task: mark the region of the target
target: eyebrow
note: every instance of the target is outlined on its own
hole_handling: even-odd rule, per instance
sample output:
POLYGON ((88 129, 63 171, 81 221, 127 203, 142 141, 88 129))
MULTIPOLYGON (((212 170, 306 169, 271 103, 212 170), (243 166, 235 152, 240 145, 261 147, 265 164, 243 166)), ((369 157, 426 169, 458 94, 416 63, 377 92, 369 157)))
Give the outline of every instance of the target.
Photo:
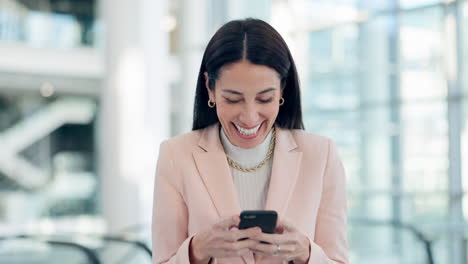
MULTIPOLYGON (((242 93, 234 90, 228 89, 222 89, 223 93, 224 92, 235 94, 238 95, 242 95, 242 93)), ((276 88, 270 88, 266 89, 256 94, 264 94, 269 92, 272 91, 276 90, 276 88)))

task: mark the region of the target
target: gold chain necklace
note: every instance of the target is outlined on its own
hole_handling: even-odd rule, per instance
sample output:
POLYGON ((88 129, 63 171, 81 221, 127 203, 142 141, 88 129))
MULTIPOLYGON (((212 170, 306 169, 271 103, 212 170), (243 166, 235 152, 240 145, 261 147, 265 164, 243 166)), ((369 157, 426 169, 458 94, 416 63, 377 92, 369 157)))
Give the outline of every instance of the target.
POLYGON ((267 154, 265 158, 261 163, 254 167, 250 168, 244 168, 242 167, 227 155, 227 159, 229 166, 243 172, 252 172, 257 170, 264 166, 271 158, 272 157, 275 145, 276 137, 276 132, 274 128, 273 127, 272 136, 269 144, 269 148, 267 154))

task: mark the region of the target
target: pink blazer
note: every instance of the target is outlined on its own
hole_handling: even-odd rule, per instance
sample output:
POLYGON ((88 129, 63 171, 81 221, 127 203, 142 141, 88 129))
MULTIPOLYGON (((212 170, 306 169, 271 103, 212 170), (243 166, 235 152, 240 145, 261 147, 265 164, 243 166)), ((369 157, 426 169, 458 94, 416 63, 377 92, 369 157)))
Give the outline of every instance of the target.
MULTIPOLYGON (((219 124, 195 131, 167 140, 161 144, 156 176, 152 228, 153 254, 153 264, 162 263, 189 264, 189 244, 194 234, 205 230, 221 219, 236 214, 240 214, 241 210, 224 151, 219 136, 219 124)), ((274 153, 270 183, 265 209, 277 211, 280 218, 285 217, 302 232, 309 237, 311 245, 310 264, 327 264, 348 263, 348 249, 346 235, 346 205, 345 174, 334 143, 329 139, 300 130, 277 129, 277 140, 274 153)), ((277 259, 252 254, 235 258, 215 259, 215 263, 228 263, 232 264, 243 263, 281 263, 277 259)))

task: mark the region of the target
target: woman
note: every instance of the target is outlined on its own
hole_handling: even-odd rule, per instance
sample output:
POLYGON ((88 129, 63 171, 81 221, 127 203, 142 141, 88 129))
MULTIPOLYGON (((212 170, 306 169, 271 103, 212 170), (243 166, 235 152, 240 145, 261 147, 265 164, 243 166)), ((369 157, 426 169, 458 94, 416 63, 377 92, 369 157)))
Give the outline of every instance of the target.
POLYGON ((208 44, 203 57, 197 83, 194 111, 193 131, 161 143, 156 175, 153 221, 153 263, 347 263, 345 178, 344 172, 334 144, 329 139, 305 132, 302 121, 298 78, 296 68, 287 45, 278 33, 269 25, 261 20, 248 19, 229 22, 218 30, 208 44), (275 234, 265 234, 257 227, 242 230, 238 229, 240 211, 248 209, 278 211, 279 220, 275 234))

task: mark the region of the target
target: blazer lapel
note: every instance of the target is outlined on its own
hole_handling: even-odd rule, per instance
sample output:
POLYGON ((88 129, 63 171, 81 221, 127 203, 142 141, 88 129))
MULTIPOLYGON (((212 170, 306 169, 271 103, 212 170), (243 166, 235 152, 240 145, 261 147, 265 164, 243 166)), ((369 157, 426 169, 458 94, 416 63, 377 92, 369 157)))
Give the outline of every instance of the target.
MULTIPOLYGON (((236 214, 240 214, 241 210, 234 184, 231 176, 224 150, 219 137, 219 124, 207 128, 203 131, 198 145, 205 151, 203 152, 194 152, 193 156, 202 179, 207 189, 219 215, 221 218, 236 214)), ((297 179, 302 157, 302 152, 294 151, 297 147, 296 143, 290 131, 281 129, 276 127, 277 133, 277 137, 273 160, 273 165, 269 188, 267 196, 266 207, 267 210, 275 210, 282 216, 284 213, 297 179)), ((253 254, 249 254, 241 257, 247 263, 254 263, 255 261, 253 254)))
POLYGON ((200 147, 206 151, 202 152, 194 152, 193 156, 202 179, 213 202, 220 217, 223 218, 235 214, 239 214, 241 210, 234 184, 231 175, 224 150, 219 137, 219 125, 217 124, 205 129, 202 133, 199 143, 200 147))
POLYGON ((272 166, 272 170, 269 188, 267 196, 266 206, 266 210, 276 210, 280 216, 284 215, 290 197, 295 187, 302 159, 302 152, 296 151, 297 145, 290 131, 276 127, 277 133, 277 137, 272 166))
MULTIPOLYGON (((241 211, 240 205, 227 161, 226 156, 219 137, 219 124, 217 124, 208 128, 203 131, 198 145, 206 152, 194 152, 193 156, 202 179, 215 206, 219 216, 222 218, 234 215, 239 215, 241 211)), ((242 258, 246 264, 252 264, 255 262, 253 254, 252 253, 242 256, 242 258)))

